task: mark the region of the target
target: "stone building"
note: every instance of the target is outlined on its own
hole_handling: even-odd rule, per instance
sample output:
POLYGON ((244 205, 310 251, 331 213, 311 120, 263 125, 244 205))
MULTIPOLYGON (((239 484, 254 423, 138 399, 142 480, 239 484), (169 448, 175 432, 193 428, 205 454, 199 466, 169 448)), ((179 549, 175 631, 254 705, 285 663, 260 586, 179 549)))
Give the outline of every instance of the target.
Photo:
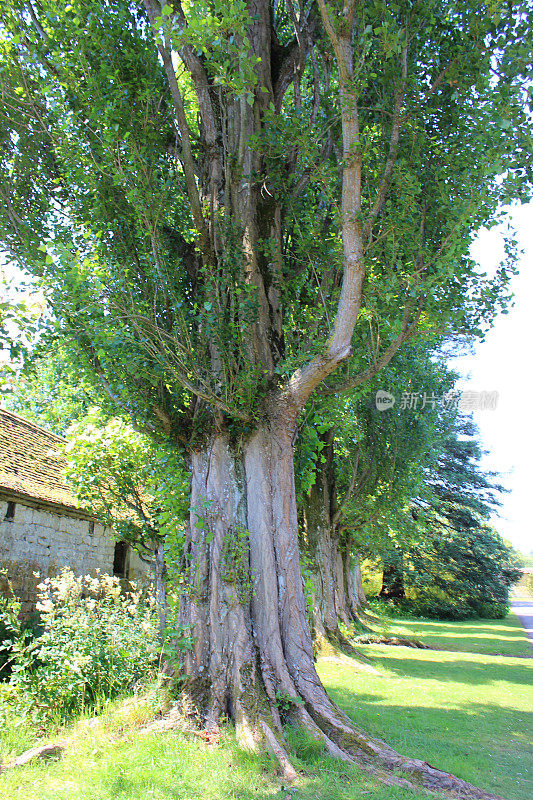
MULTIPOLYGON (((117 542, 112 532, 104 527, 79 505, 64 477, 64 458, 59 447, 64 440, 16 414, 0 409, 0 569, 6 573, 14 592, 22 603, 22 614, 26 615, 34 609, 37 584, 45 577, 53 577, 63 568, 67 567, 77 574, 93 574, 97 570, 131 580, 145 580, 149 568, 125 542, 117 542)), ((7 583, 5 576, 0 575, 0 592, 7 592, 7 583)))

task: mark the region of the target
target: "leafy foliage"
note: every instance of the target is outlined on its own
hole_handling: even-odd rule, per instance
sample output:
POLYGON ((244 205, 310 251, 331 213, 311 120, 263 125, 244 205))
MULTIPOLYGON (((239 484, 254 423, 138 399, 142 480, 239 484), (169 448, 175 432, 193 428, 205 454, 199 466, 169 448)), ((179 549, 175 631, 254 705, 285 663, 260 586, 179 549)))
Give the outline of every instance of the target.
MULTIPOLYGON (((6 384, 3 403, 8 409, 49 429, 57 435, 64 436, 69 426, 87 414, 101 392, 86 376, 80 364, 73 358, 73 354, 63 345, 57 342, 41 341, 26 359, 23 370, 19 369, 6 384)), ((102 409, 101 418, 105 421, 105 415, 102 409)))
POLYGON ((384 538, 381 553, 387 579, 385 595, 396 599, 401 608, 432 618, 462 619, 477 615, 496 616, 507 613, 509 587, 520 578, 520 560, 518 555, 487 522, 492 510, 498 503, 497 495, 502 489, 494 480, 494 476, 486 473, 480 468, 481 450, 475 438, 476 430, 471 421, 459 416, 449 420, 438 443, 439 447, 433 462, 426 460, 422 491, 409 498, 408 513, 411 519, 411 535, 389 533, 389 542, 384 538))
POLYGON ((20 635, 11 646, 12 673, 10 683, 16 693, 17 703, 30 714, 35 712, 51 717, 67 718, 79 714, 83 709, 130 691, 140 679, 146 680, 157 669, 159 653, 156 618, 153 604, 137 592, 123 593, 118 579, 103 575, 96 577, 76 577, 67 569, 56 578, 47 579, 40 586, 39 610, 41 614, 42 633, 36 638, 20 635))
MULTIPOLYGON (((345 157, 342 153, 338 77, 331 68, 330 43, 312 8, 305 9, 305 35, 295 35, 289 4, 273 4, 267 19, 252 16, 242 2, 132 5, 119 0, 79 0, 59 5, 46 0, 30 13, 22 3, 2 5, 2 91, 6 100, 0 121, 2 194, 5 201, 0 237, 8 253, 42 279, 61 332, 77 344, 86 369, 96 374, 115 404, 155 432, 187 442, 209 424, 215 408, 230 419, 253 423, 263 396, 323 349, 329 336, 343 271, 338 198, 345 157), (254 221, 251 227, 235 197, 253 192, 254 221), (267 27, 272 40, 271 67, 256 52, 267 27), (238 137, 237 131, 252 106, 258 123, 238 137), (299 71, 294 69, 297 40, 306 42, 299 71), (266 306, 272 329, 257 341, 266 306), (175 57, 166 73, 156 47, 175 57)), ((348 372, 354 374, 379 361, 406 321, 416 319, 412 334, 458 330, 478 336, 505 302, 515 255, 510 241, 506 260, 492 281, 481 275, 468 253, 474 231, 497 218, 500 203, 528 196, 531 165, 528 128, 530 65, 524 47, 530 24, 528 5, 428 2, 421 4, 356 4, 353 92, 358 101, 360 137, 356 154, 363 168, 361 218, 366 227, 364 298, 348 372), (391 140, 391 117, 398 117, 398 143, 391 140), (402 87, 401 60, 405 52, 407 73, 402 87)), ((329 9, 336 26, 342 26, 333 4, 329 9)))
POLYGON ((506 608, 510 586, 520 578, 520 560, 518 555, 486 521, 498 502, 497 494, 503 490, 494 480, 494 476, 483 471, 480 466, 481 450, 476 439, 476 428, 470 420, 459 417, 445 441, 437 464, 426 480, 434 494, 429 506, 422 514, 426 535, 411 552, 411 574, 408 578, 418 598, 457 599, 476 613, 489 613, 490 602, 506 608))
POLYGON ((116 417, 105 421, 99 408, 91 408, 87 416, 72 425, 67 432, 68 440, 65 450, 68 464, 67 477, 76 489, 79 499, 122 539, 133 545, 143 557, 152 559, 155 543, 165 537, 170 556, 174 552, 174 560, 178 559, 184 532, 184 522, 187 512, 188 476, 179 452, 154 441, 144 433, 134 430, 128 422, 116 417))

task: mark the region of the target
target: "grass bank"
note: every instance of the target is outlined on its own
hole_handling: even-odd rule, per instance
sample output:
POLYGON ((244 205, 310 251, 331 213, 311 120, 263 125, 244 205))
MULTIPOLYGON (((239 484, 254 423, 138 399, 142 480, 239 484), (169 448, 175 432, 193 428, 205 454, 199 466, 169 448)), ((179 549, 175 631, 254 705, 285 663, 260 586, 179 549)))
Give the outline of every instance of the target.
MULTIPOLYGON (((455 649, 432 651, 380 645, 361 646, 378 674, 360 670, 356 662, 345 657, 321 659, 317 668, 334 699, 361 725, 405 753, 423 758, 511 800, 526 800, 533 795, 532 775, 531 720, 533 713, 533 694, 531 687, 533 660, 516 656, 532 653, 519 626, 511 616, 508 620, 476 623, 449 623, 396 620, 389 630, 410 632, 429 644, 453 645, 455 649)), ((138 729, 150 712, 134 706, 131 712, 111 711, 94 726, 77 727, 74 744, 58 762, 32 765, 0 775, 0 798, 7 800, 136 800, 205 800, 277 798, 300 800, 410 800, 428 795, 377 783, 353 766, 341 764, 325 755, 321 747, 292 730, 288 737, 297 756, 293 760, 303 775, 292 791, 282 791, 273 762, 266 756, 257 758, 238 749, 232 731, 227 729, 219 743, 208 745, 195 737, 173 732, 140 736, 138 729)), ((7 732, 0 732, 0 738, 7 745, 7 732)))

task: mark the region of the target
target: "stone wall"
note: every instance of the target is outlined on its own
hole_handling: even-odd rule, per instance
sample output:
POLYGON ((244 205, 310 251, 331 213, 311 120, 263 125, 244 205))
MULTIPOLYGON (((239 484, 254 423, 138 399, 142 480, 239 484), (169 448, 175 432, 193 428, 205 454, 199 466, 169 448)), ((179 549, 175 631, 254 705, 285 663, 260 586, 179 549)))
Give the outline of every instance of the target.
MULTIPOLYGON (((116 541, 112 533, 98 523, 65 515, 41 508, 16 503, 12 519, 6 519, 8 503, 0 499, 0 568, 6 570, 14 592, 22 603, 21 615, 26 615, 35 609, 37 585, 46 577, 53 577, 66 567, 78 575, 93 574, 98 569, 103 573, 112 574, 116 541)), ((150 568, 142 562, 134 551, 129 550, 127 558, 127 577, 131 580, 145 579, 150 568)), ((7 588, 5 578, 0 577, 0 592, 4 593, 7 588)))

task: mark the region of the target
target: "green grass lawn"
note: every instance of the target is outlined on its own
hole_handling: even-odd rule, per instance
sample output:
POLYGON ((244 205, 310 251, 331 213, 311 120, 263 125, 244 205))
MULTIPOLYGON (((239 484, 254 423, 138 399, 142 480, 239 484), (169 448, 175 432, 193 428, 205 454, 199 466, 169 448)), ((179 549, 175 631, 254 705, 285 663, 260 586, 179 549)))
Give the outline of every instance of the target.
MULTIPOLYGON (((334 699, 366 730, 385 739, 406 755, 418 756, 511 800, 524 800, 533 797, 531 733, 533 698, 531 687, 533 660, 515 657, 527 654, 525 636, 511 616, 508 620, 478 623, 448 623, 396 620, 393 627, 408 631, 427 642, 456 649, 433 651, 381 645, 360 646, 379 674, 362 671, 356 662, 344 656, 319 660, 319 671, 334 699), (507 655, 490 655, 486 653, 503 650, 507 655)), ((77 743, 57 763, 36 764, 0 775, 0 797, 11 800, 145 800, 205 800, 277 798, 300 800, 418 800, 428 795, 379 784, 353 766, 341 764, 326 756, 320 747, 293 731, 288 737, 298 755, 292 761, 303 773, 293 793, 283 792, 269 756, 258 758, 239 750, 231 730, 226 731, 220 744, 207 745, 198 739, 174 733, 141 736, 128 724, 117 725, 110 716, 110 724, 102 722, 77 734, 77 743)))
POLYGON ((368 732, 386 740, 400 752, 420 758, 497 794, 516 800, 529 800, 533 795, 533 750, 532 743, 533 693, 531 688, 533 669, 530 661, 508 657, 391 647, 370 644, 365 651, 382 675, 378 676, 358 673, 329 660, 319 663, 319 672, 334 700, 368 732))
POLYGON ((389 623, 391 632, 416 638, 433 647, 466 652, 497 654, 520 657, 524 656, 529 657, 533 656, 533 650, 516 615, 511 613, 505 620, 470 620, 462 622, 447 622, 417 619, 393 620, 389 623))
POLYGON ((12 800, 134 800, 170 800, 249 800, 263 798, 306 800, 325 798, 329 800, 345 800, 364 797, 368 800, 420 800, 421 795, 398 788, 394 790, 372 781, 355 767, 338 763, 323 755, 320 748, 307 744, 302 758, 293 762, 305 772, 293 793, 281 792, 281 783, 275 776, 275 766, 268 757, 258 757, 245 753, 237 747, 233 736, 228 731, 219 745, 206 745, 201 741, 170 733, 143 737, 131 735, 126 740, 114 744, 106 737, 92 734, 78 744, 75 751, 65 754, 60 762, 47 765, 33 765, 0 777, 0 797, 12 800))

